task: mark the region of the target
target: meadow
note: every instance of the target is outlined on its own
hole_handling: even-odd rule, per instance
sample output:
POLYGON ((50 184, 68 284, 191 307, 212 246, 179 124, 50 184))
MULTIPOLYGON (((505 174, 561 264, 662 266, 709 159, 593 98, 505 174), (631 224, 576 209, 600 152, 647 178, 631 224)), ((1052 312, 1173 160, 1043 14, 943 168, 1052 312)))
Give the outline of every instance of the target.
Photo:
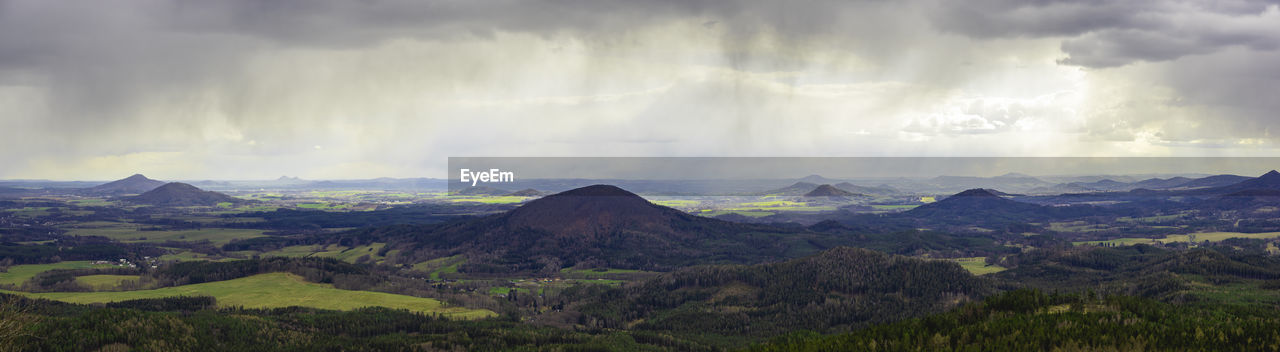
POLYGON ((68 235, 77 236, 100 236, 123 242, 148 242, 152 243, 170 241, 198 241, 207 240, 215 244, 225 244, 234 239, 243 239, 263 236, 263 230, 247 229, 208 228, 185 230, 161 231, 142 231, 141 229, 150 225, 119 222, 95 221, 64 227, 68 235))
POLYGON ((986 263, 986 257, 968 257, 966 258, 952 258, 947 260, 953 261, 959 264, 973 275, 982 275, 994 273, 1006 270, 1008 269, 998 265, 990 265, 986 263))
POLYGON ((140 279, 140 275, 88 275, 76 277, 76 282, 84 285, 96 290, 108 290, 119 287, 121 283, 128 280, 137 281, 140 279))
POLYGON ((297 275, 286 273, 269 273, 229 280, 147 290, 108 292, 58 292, 36 293, 4 291, 8 293, 80 304, 114 302, 139 299, 181 296, 210 296, 215 298, 220 307, 271 308, 297 306, 336 310, 352 310, 357 308, 373 306, 400 309, 429 314, 439 314, 455 318, 472 319, 494 316, 494 312, 488 310, 446 306, 443 302, 433 299, 378 292, 335 289, 332 285, 307 282, 297 275))

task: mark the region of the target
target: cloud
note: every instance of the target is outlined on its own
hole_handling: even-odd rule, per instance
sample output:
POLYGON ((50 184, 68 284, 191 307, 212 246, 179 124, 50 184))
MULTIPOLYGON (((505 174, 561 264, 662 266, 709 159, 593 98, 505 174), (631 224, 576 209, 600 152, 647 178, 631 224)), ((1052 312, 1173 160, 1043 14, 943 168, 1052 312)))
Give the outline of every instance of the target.
POLYGON ((1109 143, 1145 143, 1194 149, 1197 139, 1240 148, 1274 148, 1274 143, 1236 143, 1274 140, 1267 112, 1280 108, 1265 94, 1276 85, 1276 50, 1280 10, 1265 1, 1014 1, 1010 0, 806 1, 580 1, 240 0, 218 1, 139 0, 124 3, 0 0, 0 163, 28 166, 5 169, 0 176, 98 178, 150 168, 197 178, 274 177, 280 174, 353 178, 375 170, 415 177, 450 155, 756 155, 905 154, 1005 152, 1004 142, 1031 152, 1090 153, 1115 147, 1109 143), (1054 150, 1038 146, 1043 139, 1061 142, 1054 150))

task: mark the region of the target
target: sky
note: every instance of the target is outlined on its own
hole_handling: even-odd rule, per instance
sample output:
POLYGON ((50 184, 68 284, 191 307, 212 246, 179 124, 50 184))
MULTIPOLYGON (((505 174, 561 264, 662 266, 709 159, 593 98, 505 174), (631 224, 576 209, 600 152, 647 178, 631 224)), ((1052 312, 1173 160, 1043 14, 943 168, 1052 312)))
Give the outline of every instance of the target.
POLYGON ((1279 156, 1280 9, 1274 1, 1230 0, 1205 1, 909 0, 878 1, 562 0, 222 0, 218 1, 144 0, 122 1, 0 0, 0 178, 107 180, 140 173, 159 179, 266 179, 286 175, 314 179, 393 177, 444 177, 448 157, 510 156, 1234 156, 1279 156))

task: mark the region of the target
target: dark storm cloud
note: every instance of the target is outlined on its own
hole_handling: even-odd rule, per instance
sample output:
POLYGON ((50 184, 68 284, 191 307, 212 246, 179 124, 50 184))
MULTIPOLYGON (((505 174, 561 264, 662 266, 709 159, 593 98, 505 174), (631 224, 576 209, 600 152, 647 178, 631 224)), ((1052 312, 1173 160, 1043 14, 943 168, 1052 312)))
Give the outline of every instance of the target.
POLYGON ((688 19, 727 28, 730 40, 748 41, 762 33, 773 33, 793 43, 818 37, 827 41, 844 37, 855 45, 886 47, 904 34, 891 24, 923 13, 935 28, 978 38, 1063 37, 1063 49, 1069 56, 1063 63, 1093 67, 1109 67, 1137 61, 1161 61, 1236 45, 1267 51, 1277 47, 1275 26, 1219 26, 1221 21, 1260 16, 1273 1, 1118 1, 1096 0, 1072 1, 1049 0, 899 1, 635 1, 613 0, 583 1, 555 0, 521 1, 303 0, 151 1, 72 3, 68 2, 7 0, 0 3, 0 30, 0 65, 34 65, 58 56, 84 54, 75 48, 100 46, 100 51, 146 49, 127 46, 129 41, 155 39, 143 34, 190 35, 189 40, 204 41, 226 34, 274 42, 278 45, 363 46, 394 38, 443 39, 492 35, 494 31, 530 32, 549 35, 564 31, 606 42, 629 30, 649 24, 688 19), (864 24, 883 26, 879 32, 864 24))
POLYGON ((1035 1, 991 0, 941 2, 930 15, 938 29, 982 38, 1062 37, 1062 51, 1069 56, 1060 61, 1065 64, 1099 68, 1121 66, 1139 61, 1155 62, 1173 60, 1184 56, 1209 53, 1235 46, 1264 51, 1275 50, 1280 44, 1280 27, 1274 25, 1279 19, 1274 9, 1276 2, 1244 0, 1228 1, 1189 1, 1167 0, 1139 1, 1112 1, 1098 0, 1076 1, 1043 0, 1035 1))

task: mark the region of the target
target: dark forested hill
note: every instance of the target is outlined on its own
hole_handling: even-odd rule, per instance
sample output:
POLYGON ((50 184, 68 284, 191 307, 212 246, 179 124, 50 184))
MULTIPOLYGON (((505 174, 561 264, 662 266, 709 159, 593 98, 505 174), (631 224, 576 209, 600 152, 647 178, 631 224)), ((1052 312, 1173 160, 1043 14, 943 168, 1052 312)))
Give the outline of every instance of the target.
POLYGON ((694 264, 729 263, 753 263, 790 258, 817 252, 843 243, 844 236, 809 232, 802 229, 784 229, 761 225, 741 224, 690 215, 678 210, 653 204, 632 193, 613 186, 597 185, 572 190, 534 200, 506 213, 470 220, 454 222, 435 227, 407 226, 372 228, 357 230, 355 236, 384 239, 400 250, 406 263, 451 255, 464 254, 471 258, 463 270, 472 272, 557 271, 563 267, 579 265, 655 270, 668 270, 694 264))
POLYGON ((243 203, 248 201, 215 192, 202 190, 189 184, 174 182, 169 183, 133 197, 128 197, 124 200, 134 203, 161 206, 212 206, 222 203, 243 203))
POLYGON ((805 194, 804 197, 841 197, 864 196, 864 195, 851 192, 828 184, 824 184, 815 188, 811 191, 805 194))
POLYGON ((971 275, 955 263, 891 255, 864 249, 839 247, 814 255, 779 263, 755 265, 703 266, 682 269, 603 295, 597 302, 585 304, 581 309, 596 327, 617 327, 630 325, 635 329, 732 335, 765 336, 795 329, 834 331, 942 312, 960 303, 983 297, 993 292, 989 281, 971 275))
POLYGON ((1051 207, 1011 200, 985 189, 970 189, 951 196, 937 202, 920 206, 900 214, 904 217, 919 219, 930 222, 972 225, 985 225, 1007 223, 1043 221, 1047 219, 1085 216, 1096 212, 1098 208, 1087 206, 1051 207))

